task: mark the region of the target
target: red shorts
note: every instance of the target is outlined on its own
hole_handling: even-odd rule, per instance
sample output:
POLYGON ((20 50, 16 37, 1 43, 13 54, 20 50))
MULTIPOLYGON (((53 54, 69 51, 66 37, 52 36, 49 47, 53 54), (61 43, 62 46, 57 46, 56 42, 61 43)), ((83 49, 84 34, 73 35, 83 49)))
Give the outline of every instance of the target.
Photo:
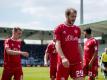
POLYGON ((57 66, 57 65, 54 66, 50 65, 50 78, 56 78, 57 66))
POLYGON ((84 72, 84 76, 91 76, 89 77, 93 76, 91 77, 96 77, 98 73, 98 66, 96 65, 97 66, 93 65, 90 69, 88 66, 89 65, 84 65, 84 69, 83 67, 84 72))
POLYGON ((68 78, 69 74, 71 78, 75 79, 76 78, 83 77, 83 71, 82 64, 80 63, 78 64, 72 65, 71 64, 69 68, 66 68, 61 64, 58 65, 57 73, 56 80, 68 80, 68 78))
POLYGON ((13 76, 14 80, 21 80, 21 76, 22 78, 23 76, 22 68, 18 68, 10 69, 11 68, 6 69, 4 68, 1 80, 11 80, 13 76))

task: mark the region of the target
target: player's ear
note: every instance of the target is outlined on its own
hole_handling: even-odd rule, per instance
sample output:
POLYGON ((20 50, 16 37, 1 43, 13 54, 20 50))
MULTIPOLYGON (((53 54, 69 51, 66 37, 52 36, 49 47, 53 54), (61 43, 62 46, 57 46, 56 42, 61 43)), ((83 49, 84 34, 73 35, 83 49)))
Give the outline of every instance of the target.
POLYGON ((66 16, 67 20, 69 17, 67 14, 66 16))
POLYGON ((66 17, 69 18, 69 16, 66 17))

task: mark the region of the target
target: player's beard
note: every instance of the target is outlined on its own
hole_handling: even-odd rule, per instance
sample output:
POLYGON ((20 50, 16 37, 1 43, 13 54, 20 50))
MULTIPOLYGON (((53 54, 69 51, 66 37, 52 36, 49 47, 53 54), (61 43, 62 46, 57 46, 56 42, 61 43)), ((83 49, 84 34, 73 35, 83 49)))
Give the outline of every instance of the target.
POLYGON ((17 36, 17 39, 20 39, 21 37, 21 35, 17 36))
POLYGON ((20 39, 22 37, 20 36, 17 38, 20 39))
POLYGON ((75 21, 73 19, 72 21, 68 21, 68 23, 69 25, 73 25, 75 21))
POLYGON ((74 24, 75 20, 73 20, 72 19, 71 24, 74 24))

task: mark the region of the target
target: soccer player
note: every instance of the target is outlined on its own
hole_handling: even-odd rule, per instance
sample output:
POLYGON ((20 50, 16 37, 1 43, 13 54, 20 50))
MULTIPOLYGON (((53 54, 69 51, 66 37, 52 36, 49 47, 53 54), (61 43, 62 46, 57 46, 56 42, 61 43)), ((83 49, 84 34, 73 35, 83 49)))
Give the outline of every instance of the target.
POLYGON ((89 76, 88 80, 95 80, 96 74, 97 76, 98 68, 98 42, 94 37, 93 38, 91 34, 92 30, 90 28, 86 28, 85 30, 84 28, 84 34, 87 40, 85 41, 84 46, 84 60, 83 58, 84 62, 83 65, 84 63, 84 76, 88 76, 87 75, 89 76))
POLYGON ((56 40, 56 49, 58 53, 58 64, 57 73, 56 80, 68 80, 68 78, 69 74, 72 79, 73 77, 73 80, 83 80, 83 75, 82 60, 82 55, 81 51, 82 53, 81 49, 82 49, 80 45, 80 38, 81 32, 79 27, 75 25, 74 24, 76 18, 77 12, 76 10, 72 8, 68 8, 65 12, 66 20, 65 22, 57 26, 57 27, 54 31, 54 36, 56 40))
POLYGON ((55 47, 55 41, 54 40, 49 43, 45 52, 44 61, 44 66, 48 66, 48 56, 50 60, 50 76, 51 80, 55 80, 56 76, 57 68, 57 53, 55 47))
POLYGON ((105 52, 102 53, 101 60, 101 69, 103 70, 104 74, 104 76, 105 80, 107 79, 107 48, 105 48, 105 52))
POLYGON ((28 52, 24 52, 20 51, 21 45, 21 39, 20 38, 22 34, 22 30, 18 27, 14 27, 16 28, 13 28, 12 33, 12 37, 9 38, 5 40, 4 45, 4 68, 1 80, 11 80, 13 76, 14 80, 23 80, 23 75, 21 61, 21 55, 27 57, 28 57, 29 53, 28 55, 28 52))

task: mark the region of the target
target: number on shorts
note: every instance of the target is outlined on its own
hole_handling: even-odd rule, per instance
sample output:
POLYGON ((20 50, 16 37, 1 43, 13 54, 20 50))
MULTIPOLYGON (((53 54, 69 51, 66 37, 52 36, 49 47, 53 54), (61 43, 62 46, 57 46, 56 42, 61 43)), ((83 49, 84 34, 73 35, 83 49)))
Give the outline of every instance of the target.
POLYGON ((92 76, 92 72, 90 72, 89 71, 88 76, 92 76))
POLYGON ((83 70, 79 70, 77 71, 76 72, 76 76, 78 77, 82 77, 83 75, 83 70))

